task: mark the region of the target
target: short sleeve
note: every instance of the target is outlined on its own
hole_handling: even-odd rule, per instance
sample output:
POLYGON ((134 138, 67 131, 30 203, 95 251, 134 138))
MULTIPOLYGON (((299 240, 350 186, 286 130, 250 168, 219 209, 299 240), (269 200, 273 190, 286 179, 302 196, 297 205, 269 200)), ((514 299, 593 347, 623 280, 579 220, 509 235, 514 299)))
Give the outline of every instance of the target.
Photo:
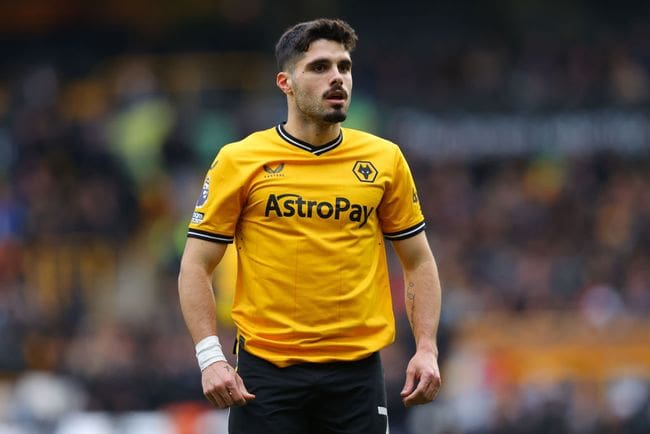
POLYGON ((396 146, 393 173, 388 183, 381 203, 378 209, 380 224, 385 238, 392 240, 406 239, 424 230, 425 224, 415 184, 408 165, 401 151, 396 146))
POLYGON ((236 226, 245 200, 244 193, 244 181, 228 147, 223 147, 216 157, 208 171, 196 202, 194 211, 189 225, 188 236, 214 242, 229 243, 233 242, 236 226))

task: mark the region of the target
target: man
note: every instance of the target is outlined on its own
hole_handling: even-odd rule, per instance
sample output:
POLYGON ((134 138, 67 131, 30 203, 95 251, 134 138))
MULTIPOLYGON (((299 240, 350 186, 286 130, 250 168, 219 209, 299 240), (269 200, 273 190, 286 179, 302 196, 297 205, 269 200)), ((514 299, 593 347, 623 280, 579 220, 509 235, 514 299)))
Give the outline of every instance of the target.
POLYGON ((179 275, 180 301, 185 320, 196 346, 205 396, 218 408, 230 408, 229 429, 231 433, 385 433, 387 429, 386 395, 378 351, 392 342, 395 334, 384 240, 391 240, 403 266, 407 311, 418 349, 408 364, 402 398, 406 407, 433 401, 441 384, 437 358, 436 336, 441 300, 437 268, 424 233, 424 223, 411 173, 397 145, 363 132, 342 128, 350 102, 352 82, 350 53, 358 40, 352 27, 340 20, 321 19, 295 25, 282 35, 275 49, 278 63, 277 85, 287 96, 288 114, 287 122, 223 147, 209 169, 193 215, 179 275), (211 277, 228 244, 236 240, 238 272, 232 315, 238 331, 237 372, 225 360, 217 335, 211 277))

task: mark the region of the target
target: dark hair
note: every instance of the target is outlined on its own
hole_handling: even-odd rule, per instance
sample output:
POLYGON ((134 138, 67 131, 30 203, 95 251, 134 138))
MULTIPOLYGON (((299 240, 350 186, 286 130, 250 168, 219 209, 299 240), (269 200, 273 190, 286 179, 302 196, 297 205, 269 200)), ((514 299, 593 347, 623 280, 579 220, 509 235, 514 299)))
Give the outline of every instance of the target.
POLYGON ((347 51, 353 51, 356 45, 358 39, 355 30, 346 22, 339 19, 325 19, 320 19, 299 23, 289 28, 280 38, 275 47, 275 53, 277 64, 280 70, 284 70, 288 67, 292 67, 294 62, 304 53, 309 49, 310 44, 316 40, 323 39, 334 41, 342 44, 347 51))

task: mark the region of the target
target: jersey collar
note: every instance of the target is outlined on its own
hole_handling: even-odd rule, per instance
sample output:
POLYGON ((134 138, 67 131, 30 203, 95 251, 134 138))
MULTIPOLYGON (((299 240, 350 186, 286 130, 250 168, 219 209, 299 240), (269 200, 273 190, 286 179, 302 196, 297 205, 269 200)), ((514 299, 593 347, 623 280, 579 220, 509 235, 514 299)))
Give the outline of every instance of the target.
POLYGON ((279 124, 276 126, 276 130, 279 136, 287 142, 292 145, 307 151, 315 155, 320 155, 333 149, 334 149, 342 142, 343 138, 342 131, 340 131, 338 137, 331 141, 321 146, 314 146, 291 135, 284 129, 283 124, 279 124))

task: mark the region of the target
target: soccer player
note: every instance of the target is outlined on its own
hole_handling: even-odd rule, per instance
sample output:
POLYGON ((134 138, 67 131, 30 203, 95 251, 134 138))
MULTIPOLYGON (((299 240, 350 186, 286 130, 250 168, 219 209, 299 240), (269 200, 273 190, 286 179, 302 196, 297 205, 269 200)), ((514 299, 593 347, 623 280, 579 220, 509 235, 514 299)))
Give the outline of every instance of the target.
POLYGON ((424 232, 425 225, 412 175, 400 149, 393 143, 368 133, 341 127, 349 107, 352 87, 352 52, 358 40, 354 30, 343 20, 320 19, 297 24, 284 33, 275 47, 279 70, 275 81, 288 100, 288 121, 222 147, 209 169, 192 217, 180 269, 179 286, 181 309, 196 347, 205 396, 218 408, 230 408, 229 429, 231 433, 382 433, 387 431, 386 392, 378 351, 393 342, 395 331, 384 241, 391 240, 403 267, 407 311, 417 348, 407 367, 405 383, 401 395, 406 407, 433 401, 441 384, 436 339, 442 297, 436 264, 424 232), (232 315, 237 328, 237 370, 228 365, 218 340, 211 275, 228 245, 234 241, 238 256, 237 279, 232 315))

